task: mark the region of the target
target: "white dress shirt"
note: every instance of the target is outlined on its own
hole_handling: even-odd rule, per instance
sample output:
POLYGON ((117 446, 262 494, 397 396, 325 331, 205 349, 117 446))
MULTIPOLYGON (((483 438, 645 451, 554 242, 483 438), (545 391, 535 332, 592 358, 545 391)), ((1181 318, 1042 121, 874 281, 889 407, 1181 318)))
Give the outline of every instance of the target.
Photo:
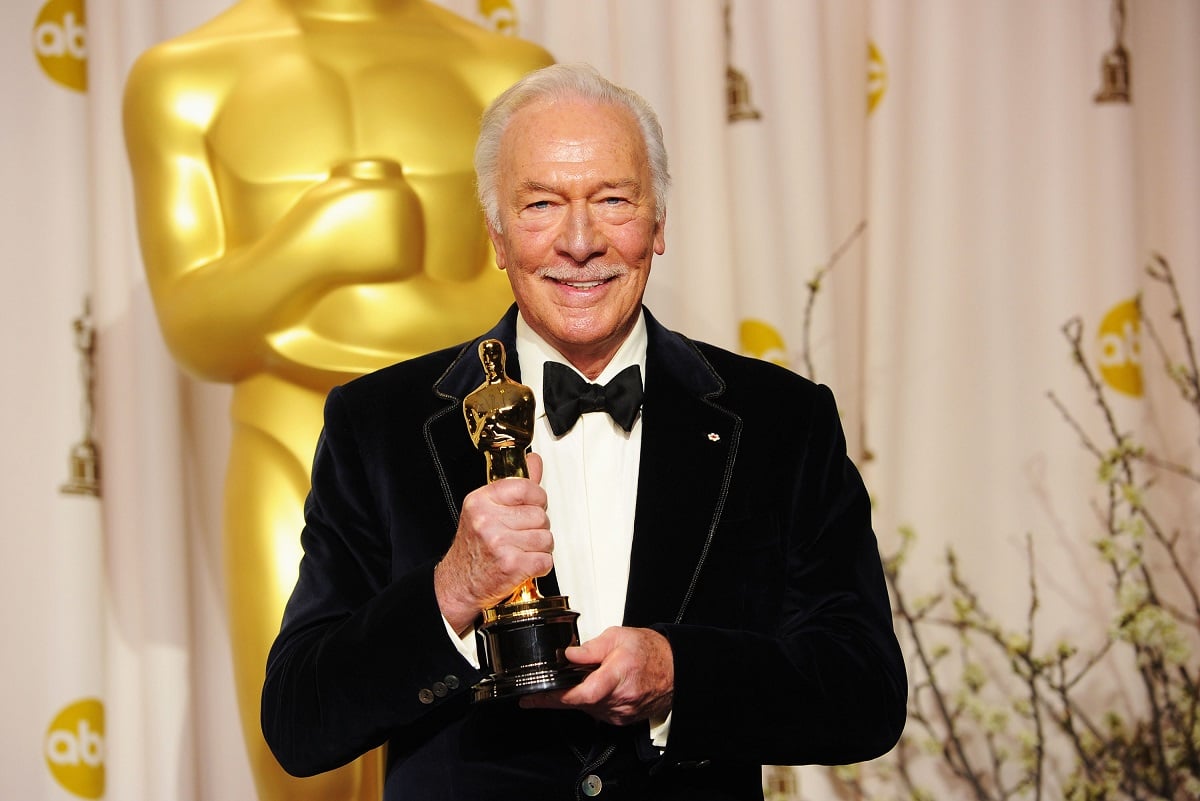
MULTIPOLYGON (((641 428, 640 412, 628 434, 604 412, 585 413, 563 437, 554 437, 544 410, 542 384, 544 362, 553 361, 571 365, 518 318, 517 327, 517 343, 523 383, 531 388, 538 402, 532 450, 542 456, 544 468, 541 484, 548 495, 548 513, 554 538, 554 564, 560 592, 570 598, 570 607, 580 613, 578 625, 582 642, 595 637, 608 627, 622 624, 632 542, 640 460, 641 428)), ((646 326, 641 315, 635 327, 594 383, 604 384, 630 365, 639 365, 644 377, 646 353, 646 326)))

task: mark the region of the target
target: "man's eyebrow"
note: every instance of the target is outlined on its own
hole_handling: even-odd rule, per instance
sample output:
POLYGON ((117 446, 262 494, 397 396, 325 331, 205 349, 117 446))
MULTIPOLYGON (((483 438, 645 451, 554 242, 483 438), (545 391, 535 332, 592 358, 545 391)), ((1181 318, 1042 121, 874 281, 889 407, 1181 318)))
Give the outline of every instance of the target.
POLYGON ((550 186, 537 181, 527 180, 518 185, 518 191, 522 193, 530 193, 543 192, 553 194, 559 194, 556 190, 550 186))
POLYGON ((617 181, 607 181, 602 184, 602 188, 607 189, 639 189, 641 185, 640 181, 635 178, 628 178, 617 181))

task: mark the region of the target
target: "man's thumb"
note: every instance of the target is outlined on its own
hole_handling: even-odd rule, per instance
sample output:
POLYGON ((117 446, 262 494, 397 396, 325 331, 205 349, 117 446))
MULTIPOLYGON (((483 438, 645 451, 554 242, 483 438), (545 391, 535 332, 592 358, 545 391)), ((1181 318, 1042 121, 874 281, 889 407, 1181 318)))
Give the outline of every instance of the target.
POLYGON ((529 472, 529 478, 536 483, 540 484, 543 471, 543 464, 540 455, 533 453, 528 453, 526 459, 529 472))

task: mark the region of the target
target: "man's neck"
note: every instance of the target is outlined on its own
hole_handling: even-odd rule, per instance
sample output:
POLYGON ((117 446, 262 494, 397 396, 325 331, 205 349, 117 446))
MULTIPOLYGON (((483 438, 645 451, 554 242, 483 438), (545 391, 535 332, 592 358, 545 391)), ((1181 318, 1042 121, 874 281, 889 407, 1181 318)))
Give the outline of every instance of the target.
POLYGON ((568 354, 562 354, 567 361, 571 365, 590 381, 595 381, 598 377, 611 362, 619 348, 619 344, 616 348, 606 348, 601 352, 595 354, 575 352, 568 354))
POLYGON ((624 331, 619 332, 607 341, 591 346, 554 348, 564 359, 590 381, 595 381, 605 370, 628 340, 642 318, 642 313, 640 309, 638 313, 627 325, 624 331))
MULTIPOLYGON (((596 381, 618 357, 620 363, 614 367, 624 367, 631 363, 644 363, 646 346, 645 319, 644 311, 640 310, 615 347, 607 347, 593 355, 572 349, 568 352, 558 348, 548 340, 536 332, 522 316, 518 320, 518 337, 527 337, 536 342, 549 359, 566 361, 590 381, 596 381), (624 355, 620 355, 631 347, 637 349, 624 355)), ((524 365, 521 372, 524 376, 524 365)))

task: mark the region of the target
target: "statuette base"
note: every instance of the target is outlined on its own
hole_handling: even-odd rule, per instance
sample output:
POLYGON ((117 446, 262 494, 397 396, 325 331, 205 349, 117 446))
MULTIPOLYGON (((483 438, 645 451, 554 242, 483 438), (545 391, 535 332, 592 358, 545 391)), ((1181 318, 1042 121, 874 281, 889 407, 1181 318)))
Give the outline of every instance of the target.
POLYGON ((493 673, 473 687, 473 701, 480 702, 572 687, 583 681, 594 669, 594 665, 576 665, 566 660, 564 652, 567 647, 580 644, 576 621, 578 613, 569 609, 566 596, 549 596, 526 602, 501 604, 484 612, 484 624, 479 628, 485 639, 488 662, 493 673))

